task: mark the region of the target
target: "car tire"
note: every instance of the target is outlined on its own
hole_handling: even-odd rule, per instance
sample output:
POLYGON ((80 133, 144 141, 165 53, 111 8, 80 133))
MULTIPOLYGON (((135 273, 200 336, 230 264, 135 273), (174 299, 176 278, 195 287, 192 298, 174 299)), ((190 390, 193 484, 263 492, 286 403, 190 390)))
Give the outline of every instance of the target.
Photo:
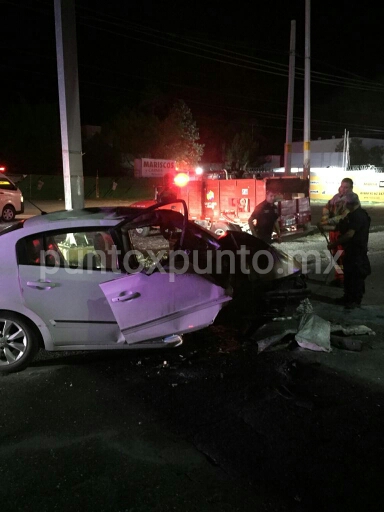
POLYGON ((20 371, 27 367, 39 350, 39 336, 36 328, 33 328, 22 316, 9 312, 0 312, 0 374, 5 374, 20 371))
POLYGON ((148 236, 150 231, 150 227, 144 227, 140 228, 136 228, 136 233, 140 236, 144 237, 148 236))
POLYGON ((4 222, 10 222, 14 220, 15 218, 16 213, 14 208, 12 205, 8 205, 8 204, 4 206, 1 217, 4 222))
POLYGON ((225 223, 223 222, 220 222, 213 224, 212 229, 213 233, 217 235, 218 236, 220 236, 224 234, 229 230, 229 226, 225 223))

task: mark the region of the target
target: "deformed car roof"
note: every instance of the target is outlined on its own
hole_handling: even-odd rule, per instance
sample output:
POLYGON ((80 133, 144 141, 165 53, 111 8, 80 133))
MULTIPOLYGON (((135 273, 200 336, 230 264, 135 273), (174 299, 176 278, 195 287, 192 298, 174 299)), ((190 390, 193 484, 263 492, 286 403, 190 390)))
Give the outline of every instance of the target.
MULTIPOLYGON (((76 228, 99 226, 116 227, 122 224, 133 222, 138 218, 147 215, 159 208, 166 208, 168 204, 175 203, 175 201, 170 202, 156 203, 145 208, 141 207, 129 206, 93 207, 69 210, 61 210, 49 213, 42 212, 42 214, 20 221, 16 224, 6 227, 4 230, 0 231, 0 235, 6 235, 12 232, 22 229, 24 233, 41 232, 47 230, 66 228, 70 226, 76 228)), ((188 211, 184 201, 179 199, 177 202, 183 204, 186 219, 188 219, 188 211)), ((148 221, 157 220, 152 217, 148 217, 148 221)), ((172 209, 172 213, 175 214, 172 209)))
POLYGON ((69 210, 63 210, 35 216, 24 221, 24 227, 41 229, 48 228, 50 223, 64 221, 81 225, 94 222, 98 224, 104 224, 104 220, 106 225, 115 225, 124 220, 132 220, 143 213, 143 208, 125 207, 91 207, 93 208, 88 208, 69 210))

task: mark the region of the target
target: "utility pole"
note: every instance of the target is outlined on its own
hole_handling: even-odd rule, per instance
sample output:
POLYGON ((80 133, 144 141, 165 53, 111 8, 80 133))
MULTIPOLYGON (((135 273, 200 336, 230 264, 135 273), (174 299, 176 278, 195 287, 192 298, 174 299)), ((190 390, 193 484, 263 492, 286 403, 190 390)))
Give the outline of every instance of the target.
POLYGON ((346 129, 344 130, 343 145, 343 154, 342 165, 344 172, 346 168, 346 129))
POLYGON ((65 210, 84 208, 84 192, 81 135, 78 76, 77 49, 74 0, 56 0, 54 1, 58 80, 60 115, 62 151, 65 203, 65 210))
POLYGON ((290 46, 289 71, 288 88, 287 113, 286 130, 286 139, 284 155, 284 166, 286 176, 291 174, 292 139, 293 123, 294 89, 295 67, 295 57, 296 35, 296 21, 292 19, 291 23, 290 46))
POLYGON ((349 165, 349 130, 348 133, 346 129, 345 128, 344 134, 344 138, 343 157, 343 168, 344 172, 346 171, 349 165))
POLYGON ((311 135, 310 130, 310 0, 306 0, 305 5, 305 63, 304 86, 304 140, 303 151, 304 155, 303 168, 303 178, 308 179, 310 178, 310 139, 311 135))

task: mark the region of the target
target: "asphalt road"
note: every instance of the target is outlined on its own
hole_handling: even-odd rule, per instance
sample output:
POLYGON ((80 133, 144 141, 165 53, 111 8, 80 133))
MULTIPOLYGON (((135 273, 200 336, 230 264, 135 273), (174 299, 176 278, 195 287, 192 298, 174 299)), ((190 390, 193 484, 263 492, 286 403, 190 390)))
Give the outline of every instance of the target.
MULTIPOLYGON (((316 314, 332 322, 347 325, 366 325, 377 334, 357 337, 364 343, 362 352, 334 349, 329 353, 299 349, 287 340, 268 351, 258 353, 254 330, 249 325, 234 325, 225 319, 208 329, 185 337, 185 344, 177 349, 153 352, 41 353, 26 371, 1 378, 0 447, 1 512, 25 511, 160 512, 179 510, 187 512, 322 511, 383 511, 382 482, 384 467, 384 312, 382 297, 384 274, 381 213, 373 206, 374 217, 370 256, 374 271, 367 284, 366 302, 363 308, 346 313, 341 306, 334 306, 331 299, 341 292, 327 285, 325 274, 312 272, 309 285, 312 291, 311 302, 316 314)), ((315 234, 283 245, 284 250, 325 251, 322 236, 315 234)), ((284 329, 285 321, 275 321, 276 330, 284 329)), ((321 270, 328 264, 323 251, 321 270)), ((315 268, 313 259, 308 262, 311 270, 315 268)))
POLYGON ((384 358, 382 339, 368 336, 362 353, 335 350, 330 354, 288 349, 287 344, 258 355, 252 340, 241 340, 237 331, 228 326, 216 326, 188 338, 181 349, 158 353, 94 353, 65 355, 38 360, 23 372, 0 378, 2 405, 0 417, 0 471, 2 486, 1 511, 142 511, 320 511, 382 511, 382 496, 384 407, 382 362, 384 358))

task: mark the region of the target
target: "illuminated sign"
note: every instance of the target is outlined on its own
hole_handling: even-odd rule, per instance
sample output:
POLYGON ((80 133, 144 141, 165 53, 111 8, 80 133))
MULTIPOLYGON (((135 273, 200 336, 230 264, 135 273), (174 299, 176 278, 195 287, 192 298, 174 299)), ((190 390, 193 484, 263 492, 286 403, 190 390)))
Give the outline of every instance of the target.
POLYGON ((134 176, 137 177, 160 178, 165 176, 167 174, 174 174, 176 171, 176 163, 174 160, 154 159, 143 158, 141 159, 135 159, 134 164, 134 176))
POLYGON ((382 189, 384 188, 384 173, 380 173, 370 169, 350 171, 341 169, 327 169, 319 168, 311 170, 310 189, 310 198, 314 200, 318 199, 325 202, 332 198, 337 192, 342 180, 347 177, 352 179, 354 184, 353 191, 359 195, 360 201, 365 202, 377 202, 384 203, 384 194, 382 189))

